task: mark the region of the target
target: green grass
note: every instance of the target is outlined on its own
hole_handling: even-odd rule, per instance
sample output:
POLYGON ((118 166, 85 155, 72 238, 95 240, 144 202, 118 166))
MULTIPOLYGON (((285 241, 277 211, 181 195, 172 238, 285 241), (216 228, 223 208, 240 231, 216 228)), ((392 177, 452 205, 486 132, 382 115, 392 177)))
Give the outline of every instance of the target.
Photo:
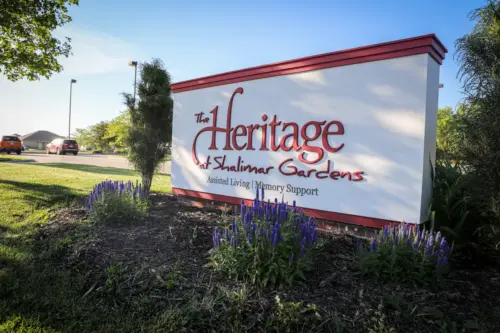
MULTIPOLYGON (((12 229, 28 224, 34 221, 43 221, 54 206, 68 204, 76 199, 83 198, 92 188, 95 184, 107 179, 114 180, 134 181, 140 178, 136 172, 132 170, 60 163, 46 164, 28 164, 6 163, 1 165, 0 177, 0 226, 12 229)), ((165 175, 157 175, 153 181, 152 192, 170 192, 170 177, 165 175)))
MULTIPOLYGON (((78 222, 70 235, 57 235, 42 239, 39 235, 39 226, 47 223, 54 214, 56 208, 75 203, 82 203, 85 197, 95 184, 107 179, 114 180, 134 181, 139 178, 138 174, 131 170, 98 167, 83 165, 57 164, 35 164, 11 163, 7 162, 0 164, 0 332, 46 332, 123 331, 120 327, 134 327, 132 318, 121 314, 119 309, 114 313, 109 313, 114 304, 99 304, 90 297, 82 298, 83 292, 89 288, 85 274, 76 274, 69 270, 60 268, 57 254, 79 237, 85 237, 90 230, 85 222, 78 222), (65 318, 64 323, 60 319, 65 318)), ((170 192, 170 177, 166 175, 157 175, 153 181, 152 192, 170 192)), ((7 160, 5 156, 0 155, 1 160, 7 160)))
POLYGON ((0 163, 3 162, 15 161, 19 161, 26 160, 26 158, 24 157, 13 154, 9 155, 8 154, 0 153, 0 163))

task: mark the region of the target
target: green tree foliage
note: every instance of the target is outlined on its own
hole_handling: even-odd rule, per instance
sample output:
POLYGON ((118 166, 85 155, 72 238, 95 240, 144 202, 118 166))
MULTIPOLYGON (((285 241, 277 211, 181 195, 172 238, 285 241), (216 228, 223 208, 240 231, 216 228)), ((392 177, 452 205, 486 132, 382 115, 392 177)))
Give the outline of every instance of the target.
POLYGON ((135 166, 142 176, 142 182, 146 190, 149 190, 151 185, 153 176, 162 161, 166 159, 167 155, 170 151, 172 133, 173 101, 171 97, 170 77, 164 66, 163 62, 158 59, 154 59, 149 63, 143 63, 140 67, 140 79, 138 83, 138 103, 136 107, 133 95, 129 94, 123 94, 125 98, 125 103, 130 111, 131 125, 129 129, 129 134, 126 141, 129 148, 129 159, 135 166))
POLYGON ((436 213, 436 225, 449 227, 442 230, 451 230, 450 236, 455 240, 483 246, 492 244, 494 248, 500 246, 500 103, 500 0, 490 0, 482 7, 471 12, 470 18, 477 23, 471 32, 456 41, 457 57, 460 63, 459 75, 465 94, 465 100, 457 111, 457 116, 450 115, 450 110, 441 111, 438 139, 438 147, 452 151, 458 146, 462 167, 452 166, 435 169, 437 173, 434 196, 433 209, 436 213), (458 141, 454 142, 455 127, 458 131, 458 141))
POLYGON ((110 145, 115 151, 124 151, 126 148, 126 141, 130 125, 130 112, 127 110, 117 117, 110 121, 107 127, 107 132, 104 138, 108 140, 110 145))
POLYGON ((78 143, 81 146, 92 147, 93 142, 89 128, 81 129, 83 128, 78 128, 77 130, 76 128, 76 133, 73 133, 72 136, 78 143))
POLYGON ((458 57, 461 63, 460 74, 466 96, 463 131, 464 132, 463 151, 465 160, 480 177, 484 190, 489 191, 492 197, 500 198, 500 168, 498 167, 500 159, 500 30, 500 1, 488 1, 487 5, 472 12, 470 17, 477 22, 472 32, 457 41, 458 57))
POLYGON ((0 0, 0 70, 9 80, 14 81, 24 78, 31 80, 37 80, 42 76, 48 78, 55 72, 60 72, 62 68, 57 58, 61 56, 69 57, 71 49, 69 37, 62 42, 53 36, 52 32, 58 27, 62 26, 71 21, 71 17, 67 14, 69 5, 78 5, 79 0, 0 0))
POLYGON ((109 123, 110 122, 102 121, 90 127, 90 133, 92 140, 94 144, 94 148, 100 151, 105 152, 109 150, 111 141, 107 136, 109 123))
POLYGON ((437 130, 437 150, 436 154, 438 159, 446 159, 450 160, 459 158, 460 148, 460 136, 459 127, 460 119, 458 114, 454 113, 452 108, 448 106, 438 109, 437 130))
POLYGON ((102 121, 101 122, 84 129, 77 129, 74 137, 81 146, 85 146, 89 149, 99 150, 104 152, 109 150, 112 142, 113 142, 108 133, 108 129, 110 122, 102 121))

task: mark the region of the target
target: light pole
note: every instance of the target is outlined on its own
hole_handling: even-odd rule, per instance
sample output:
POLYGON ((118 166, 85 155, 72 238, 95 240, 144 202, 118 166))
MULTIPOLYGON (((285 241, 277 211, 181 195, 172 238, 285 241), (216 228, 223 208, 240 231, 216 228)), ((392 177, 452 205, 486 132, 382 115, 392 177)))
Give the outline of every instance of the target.
POLYGON ((135 68, 134 79, 134 92, 133 96, 134 102, 134 108, 136 104, 136 86, 137 68, 138 62, 136 61, 129 61, 128 65, 131 66, 133 66, 135 68))
POLYGON ((69 109, 69 116, 68 133, 68 139, 72 138, 71 137, 71 115, 72 97, 72 84, 78 82, 74 79, 71 79, 70 84, 70 92, 69 109))

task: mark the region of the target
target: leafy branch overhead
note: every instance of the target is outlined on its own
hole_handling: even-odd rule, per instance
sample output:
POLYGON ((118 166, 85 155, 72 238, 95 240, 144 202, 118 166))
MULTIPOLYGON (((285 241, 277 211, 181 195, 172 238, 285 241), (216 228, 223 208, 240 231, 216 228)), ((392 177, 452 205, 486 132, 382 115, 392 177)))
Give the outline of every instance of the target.
POLYGON ((10 80, 15 81, 25 78, 32 81, 37 80, 41 77, 49 78, 55 72, 61 72, 63 68, 57 58, 61 56, 67 57, 71 54, 70 37, 61 41, 53 36, 53 31, 57 28, 71 22, 71 18, 68 14, 68 7, 72 5, 78 5, 79 0, 0 0, 0 72, 10 80))

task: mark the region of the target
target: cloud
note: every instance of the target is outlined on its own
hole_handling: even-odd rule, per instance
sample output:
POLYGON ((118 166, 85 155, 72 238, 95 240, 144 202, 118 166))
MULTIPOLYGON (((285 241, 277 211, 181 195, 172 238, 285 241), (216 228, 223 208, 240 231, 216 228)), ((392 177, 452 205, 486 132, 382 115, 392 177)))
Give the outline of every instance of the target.
POLYGON ((57 133, 66 133, 68 124, 68 105, 69 79, 77 79, 78 82, 73 92, 72 117, 72 128, 84 127, 103 120, 108 120, 116 116, 123 108, 123 100, 120 93, 124 91, 132 91, 133 77, 133 69, 127 65, 129 60, 145 61, 149 58, 146 52, 134 45, 114 36, 90 29, 86 29, 73 25, 68 25, 56 31, 55 35, 59 38, 70 37, 73 55, 67 58, 59 59, 64 68, 63 72, 54 74, 49 80, 43 78, 38 81, 31 82, 26 80, 12 82, 0 77, 0 85, 2 100, 2 113, 4 117, 0 123, 0 133, 25 133, 37 130, 47 130, 57 133))
POLYGON ((70 57, 61 59, 61 63, 64 67, 64 73, 71 73, 72 76, 83 75, 126 72, 131 70, 127 65, 129 60, 138 60, 147 59, 146 54, 138 47, 111 35, 97 31, 85 29, 74 26, 67 26, 57 31, 55 35, 61 38, 66 37, 71 38, 72 54, 70 57))

